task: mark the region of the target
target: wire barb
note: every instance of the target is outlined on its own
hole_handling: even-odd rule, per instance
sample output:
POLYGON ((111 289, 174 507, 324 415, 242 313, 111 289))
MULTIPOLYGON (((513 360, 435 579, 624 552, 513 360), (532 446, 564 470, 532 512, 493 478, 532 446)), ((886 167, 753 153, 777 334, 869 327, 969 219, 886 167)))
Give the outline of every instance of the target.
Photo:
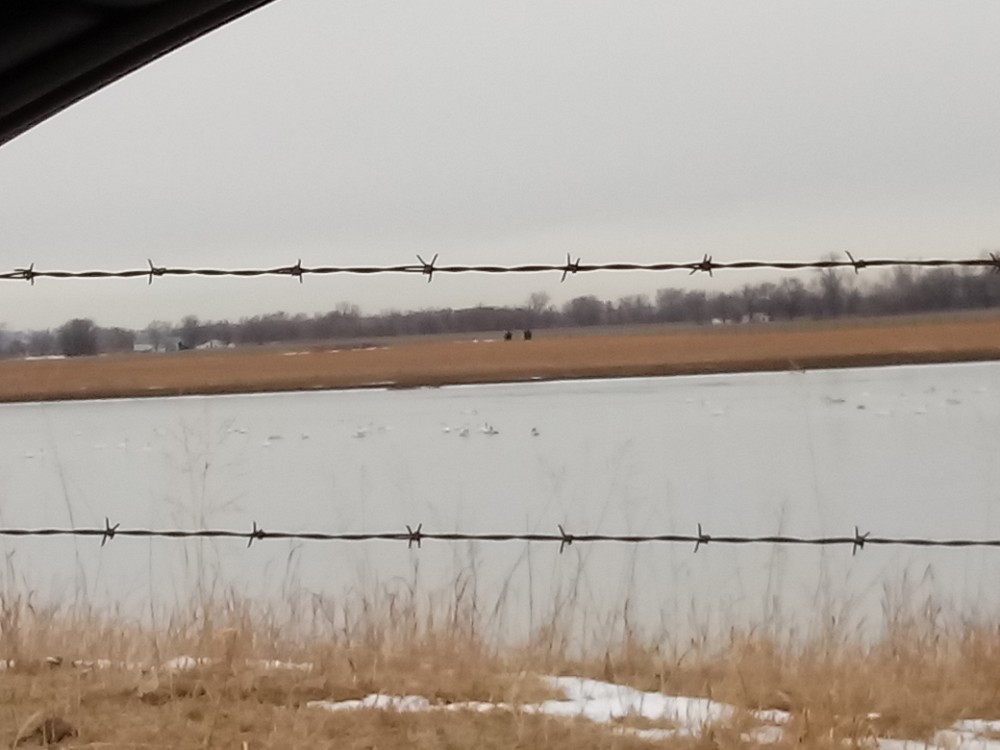
POLYGON ((102 536, 101 543, 102 549, 108 541, 114 539, 116 533, 121 523, 117 523, 112 526, 107 516, 105 519, 105 525, 102 536))
POLYGON ((37 274, 34 269, 35 265, 33 261, 27 268, 16 268, 12 276, 14 278, 28 281, 32 287, 34 285, 37 274))
POLYGON ((152 285, 154 276, 163 276, 167 269, 160 267, 156 267, 153 263, 151 259, 147 258, 147 262, 149 266, 148 277, 148 285, 152 285))
POLYGON ((854 526, 854 537, 852 547, 852 557, 856 555, 859 550, 863 550, 864 546, 870 535, 870 532, 860 533, 858 526, 854 526))
POLYGON ((427 276, 427 282, 429 283, 432 281, 433 275, 436 269, 435 264, 440 254, 435 253, 435 254, 429 263, 422 258, 418 253, 417 258, 422 267, 421 272, 422 274, 427 276))
POLYGON ((566 264, 562 268, 562 274, 560 283, 564 283, 569 273, 575 275, 580 269, 581 258, 578 256, 576 261, 573 263, 570 253, 567 253, 566 264))
POLYGON ((856 275, 858 274, 860 269, 863 269, 867 267, 867 261, 860 259, 856 260, 850 251, 845 251, 848 257, 856 275))
POLYGON ((707 546, 711 540, 711 536, 703 532, 702 523, 697 523, 697 535, 693 553, 697 553, 702 545, 707 546))
POLYGON ((566 547, 571 546, 576 538, 573 535, 566 532, 563 526, 559 523, 558 527, 560 538, 559 554, 562 554, 566 547))
POLYGON ((287 268, 287 273, 293 277, 297 277, 300 284, 303 283, 303 278, 304 270, 302 266, 301 258, 299 258, 295 264, 287 268))
POLYGON ((252 529, 248 536, 247 549, 257 540, 262 540, 267 538, 267 533, 262 528, 257 525, 256 521, 252 521, 252 529))
POLYGON ((713 269, 717 266, 713 262, 712 257, 706 253, 700 262, 698 262, 691 264, 691 269, 689 275, 693 275, 697 272, 706 272, 711 278, 713 275, 713 269))
POLYGON ((412 549, 415 543, 418 549, 420 549, 422 545, 422 541, 424 536, 422 532, 422 523, 417 525, 416 529, 412 529, 410 525, 406 525, 408 549, 412 549))

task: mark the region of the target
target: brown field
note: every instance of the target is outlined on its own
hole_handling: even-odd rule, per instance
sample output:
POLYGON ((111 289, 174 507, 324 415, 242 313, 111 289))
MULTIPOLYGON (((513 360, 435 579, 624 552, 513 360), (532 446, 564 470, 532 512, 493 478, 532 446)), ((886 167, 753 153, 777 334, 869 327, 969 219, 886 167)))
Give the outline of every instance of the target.
POLYGON ((741 326, 655 328, 610 332, 537 332, 533 341, 502 341, 496 333, 492 338, 446 338, 384 339, 368 347, 340 348, 335 343, 294 347, 246 347, 224 350, 182 352, 168 355, 132 354, 57 360, 0 360, 0 401, 15 401, 352 388, 376 386, 413 387, 466 383, 668 375, 721 372, 801 369, 1000 359, 1000 315, 976 317, 960 316, 741 326))

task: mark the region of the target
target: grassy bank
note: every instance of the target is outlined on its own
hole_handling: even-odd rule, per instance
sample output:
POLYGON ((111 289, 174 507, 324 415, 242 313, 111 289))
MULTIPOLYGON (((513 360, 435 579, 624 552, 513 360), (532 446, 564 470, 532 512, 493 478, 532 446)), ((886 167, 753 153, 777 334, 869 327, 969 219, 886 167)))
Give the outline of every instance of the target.
POLYGON ((40 716, 64 720, 76 733, 63 746, 82 747, 392 748, 483 747, 618 748, 649 747, 649 741, 627 730, 670 729, 671 722, 625 717, 603 725, 582 718, 541 716, 522 707, 561 697, 541 676, 580 675, 650 691, 722 701, 737 708, 731 716, 699 728, 699 736, 659 740, 660 746, 736 747, 760 744, 747 733, 761 727, 760 708, 790 712, 774 745, 816 747, 869 746, 874 737, 928 740, 957 720, 999 716, 1000 630, 975 625, 943 626, 932 616, 887 622, 885 637, 874 643, 860 643, 831 624, 823 634, 806 642, 766 632, 734 632, 721 643, 690 642, 680 647, 629 637, 585 658, 568 656, 547 635, 501 652, 470 636, 466 622, 423 623, 403 608, 392 619, 379 616, 347 630, 332 623, 320 632, 306 633, 237 605, 178 614, 169 626, 155 631, 117 620, 42 611, 26 602, 3 602, 2 650, 9 663, 0 673, 0 741, 8 746, 40 716), (311 701, 360 699, 372 693, 423 696, 440 706, 463 701, 504 702, 507 710, 415 712, 356 710, 333 713, 307 705, 311 701), (173 671, 168 663, 182 654, 204 661, 173 671))
POLYGON ((436 338, 383 341, 372 347, 339 348, 334 344, 293 347, 246 347, 224 350, 183 352, 164 355, 136 354, 39 361, 0 360, 0 401, 15 401, 333 389, 379 386, 412 387, 472 383, 849 367, 1000 359, 1000 317, 957 316, 769 325, 637 329, 596 335, 538 332, 533 341, 436 338))

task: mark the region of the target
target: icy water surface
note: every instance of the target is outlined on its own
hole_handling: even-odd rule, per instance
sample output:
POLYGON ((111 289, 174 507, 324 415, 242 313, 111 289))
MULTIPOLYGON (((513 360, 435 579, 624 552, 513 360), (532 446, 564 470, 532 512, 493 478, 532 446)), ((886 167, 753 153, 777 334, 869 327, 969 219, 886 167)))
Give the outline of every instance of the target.
MULTIPOLYGON (((706 534, 852 535, 855 526, 881 536, 1000 537, 1000 364, 983 364, 460 387, 15 405, 0 406, 0 526, 103 526, 105 516, 124 527, 265 529, 269 530, 394 531, 422 523, 425 531, 554 532, 560 523, 571 533, 694 533, 700 523, 706 534)), ((514 637, 563 615, 592 636, 611 623, 677 636, 760 621, 816 627, 834 617, 869 625, 901 601, 917 608, 930 596, 952 614, 989 615, 1000 610, 1000 550, 893 548, 792 548, 671 545, 574 544, 560 553, 558 544, 425 542, 420 550, 399 542, 265 542, 113 539, 102 548, 98 539, 4 538, 3 591, 33 591, 38 599, 138 611, 190 601, 192 595, 235 593, 264 602, 309 601, 331 618, 381 591, 412 592, 443 607, 460 592, 490 628, 514 637)))

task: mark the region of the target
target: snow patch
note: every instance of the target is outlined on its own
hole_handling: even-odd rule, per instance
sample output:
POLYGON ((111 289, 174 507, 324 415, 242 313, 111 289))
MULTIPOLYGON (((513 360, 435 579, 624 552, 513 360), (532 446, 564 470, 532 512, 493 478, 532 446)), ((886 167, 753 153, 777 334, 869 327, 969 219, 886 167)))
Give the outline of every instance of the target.
MULTIPOLYGON (((433 703, 423 696, 412 695, 398 696, 371 694, 360 700, 338 701, 310 701, 306 706, 335 712, 364 709, 404 712, 449 711, 467 711, 484 712, 496 710, 511 711, 515 709, 527 713, 566 718, 586 718, 596 723, 607 724, 628 718, 642 718, 676 724, 678 728, 662 729, 640 729, 616 726, 616 731, 652 741, 681 737, 699 737, 706 726, 732 718, 736 713, 736 707, 706 699, 675 696, 642 691, 623 685, 584 678, 547 676, 543 679, 551 686, 562 692, 565 698, 514 707, 509 704, 472 701, 446 704, 433 703)), ((784 711, 750 712, 759 721, 769 724, 745 736, 745 740, 765 744, 777 742, 783 738, 783 732, 776 724, 786 723, 790 716, 784 711)))
MULTIPOLYGON (((564 694, 565 698, 518 706, 508 704, 471 701, 446 704, 432 702, 424 696, 414 695, 399 696, 372 694, 360 700, 307 702, 308 707, 336 712, 354 710, 386 710, 404 713, 438 711, 472 711, 480 713, 497 710, 508 711, 518 710, 527 713, 566 718, 584 717, 595 723, 614 725, 614 731, 654 742, 684 737, 697 739, 708 726, 734 718, 739 710, 731 705, 710 700, 642 691, 624 685, 572 676, 548 676, 543 680, 564 694), (616 724, 622 719, 639 718, 673 723, 676 728, 639 729, 616 724)), ((1000 741, 982 735, 1000 732, 1000 721, 984 720, 957 721, 950 729, 937 732, 931 743, 890 738, 874 738, 874 744, 881 750, 1000 750, 1000 741)), ((778 710, 748 711, 761 726, 744 733, 742 741, 763 745, 778 744, 786 739, 783 727, 790 719, 790 713, 778 710)))

